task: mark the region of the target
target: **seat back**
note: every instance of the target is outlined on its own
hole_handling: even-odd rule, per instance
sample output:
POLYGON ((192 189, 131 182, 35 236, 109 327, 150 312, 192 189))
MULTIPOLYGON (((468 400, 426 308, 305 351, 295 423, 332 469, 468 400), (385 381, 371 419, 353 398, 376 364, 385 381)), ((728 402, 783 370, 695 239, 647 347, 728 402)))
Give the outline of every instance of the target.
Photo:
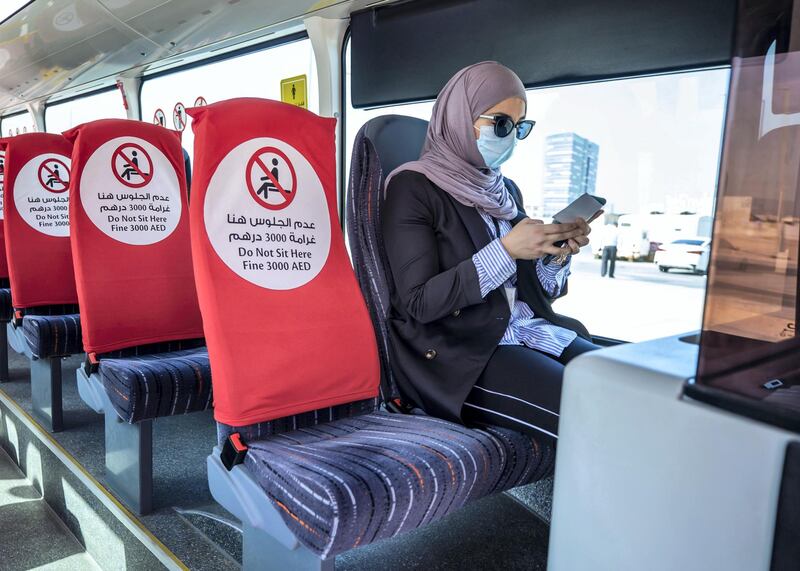
POLYGON ((194 269, 212 370, 216 421, 235 428, 374 397, 378 393, 379 369, 374 333, 345 248, 336 208, 335 120, 322 118, 300 108, 263 99, 235 99, 189 110, 195 135, 194 172, 190 213, 194 269))
POLYGON ((88 352, 104 353, 130 347, 203 337, 203 332, 191 261, 186 180, 180 134, 149 123, 120 119, 108 119, 83 124, 64 134, 73 143, 70 211, 72 234, 71 239, 81 316, 84 349, 88 352))
POLYGON ((71 159, 71 144, 62 135, 43 133, 29 133, 2 140, 0 146, 5 150, 4 225, 5 244, 12 292, 12 304, 17 308, 78 303, 69 238, 69 194, 71 159))
POLYGON ((360 130, 356 137, 353 149, 346 202, 348 239, 358 282, 366 300, 377 339, 381 364, 381 396, 385 403, 400 396, 390 368, 386 320, 388 316, 393 282, 383 243, 381 224, 382 209, 385 196, 384 182, 386 175, 403 163, 415 160, 419 157, 425 138, 428 123, 421 119, 396 115, 386 115, 369 120, 360 130))

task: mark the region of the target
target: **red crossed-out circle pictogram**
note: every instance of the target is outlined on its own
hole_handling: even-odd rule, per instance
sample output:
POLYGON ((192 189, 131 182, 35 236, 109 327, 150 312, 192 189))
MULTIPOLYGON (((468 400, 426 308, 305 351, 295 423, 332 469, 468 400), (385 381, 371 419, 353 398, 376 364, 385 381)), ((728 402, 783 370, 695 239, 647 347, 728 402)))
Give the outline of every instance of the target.
POLYGON ((194 103, 194 107, 199 107, 207 105, 207 103, 206 99, 202 96, 198 96, 195 101, 194 103))
POLYGON ((153 120, 153 124, 163 126, 161 127, 166 127, 166 117, 164 111, 158 107, 154 113, 153 120))
POLYGON ((184 104, 180 102, 175 104, 173 111, 173 124, 176 130, 183 131, 186 126, 186 110, 184 104))
POLYGON ((295 198, 297 187, 297 179, 294 167, 285 154, 275 147, 262 147, 251 156, 247 163, 245 171, 245 177, 248 190, 257 203, 270 210, 281 210, 287 207, 295 198))
POLYGON ((140 188, 146 185, 152 180, 153 174, 153 162, 150 156, 144 148, 135 143, 128 142, 121 145, 111 154, 111 169, 117 179, 124 185, 133 188, 140 188))
POLYGON ((43 188, 48 191, 54 193, 60 193, 68 191, 70 174, 69 169, 65 163, 58 159, 50 158, 43 161, 38 168, 38 179, 43 188))

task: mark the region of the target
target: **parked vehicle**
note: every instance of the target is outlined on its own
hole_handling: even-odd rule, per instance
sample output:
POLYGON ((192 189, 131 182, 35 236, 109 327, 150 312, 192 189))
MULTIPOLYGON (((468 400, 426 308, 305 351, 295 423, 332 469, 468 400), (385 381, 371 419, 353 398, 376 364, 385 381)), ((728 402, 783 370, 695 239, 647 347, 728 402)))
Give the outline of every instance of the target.
POLYGON ((707 272, 710 247, 710 239, 704 238, 694 238, 692 239, 677 239, 667 244, 661 245, 655 253, 655 262, 661 272, 667 272, 671 269, 684 269, 703 275, 707 272))

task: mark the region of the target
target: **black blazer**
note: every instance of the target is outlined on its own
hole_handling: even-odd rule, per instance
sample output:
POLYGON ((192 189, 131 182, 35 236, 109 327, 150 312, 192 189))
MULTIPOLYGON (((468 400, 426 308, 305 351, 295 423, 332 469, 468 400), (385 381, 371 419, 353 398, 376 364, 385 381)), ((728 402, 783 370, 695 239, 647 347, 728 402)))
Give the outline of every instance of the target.
MULTIPOLYGON (((477 273, 471 257, 491 241, 485 222, 476 209, 462 205, 420 173, 405 171, 393 177, 388 186, 382 226, 385 247, 393 279, 391 310, 388 321, 392 369, 404 398, 434 416, 460 422, 463 402, 482 372, 508 326, 510 310, 502 287, 490 292, 485 299, 481 298, 477 273)), ((517 265, 517 297, 529 305, 536 315, 589 339, 591 335, 579 321, 556 314, 552 309, 550 297, 544 292, 535 270, 534 262, 518 260, 517 265)), ((505 179, 519 212, 512 225, 526 217, 517 185, 505 179)))

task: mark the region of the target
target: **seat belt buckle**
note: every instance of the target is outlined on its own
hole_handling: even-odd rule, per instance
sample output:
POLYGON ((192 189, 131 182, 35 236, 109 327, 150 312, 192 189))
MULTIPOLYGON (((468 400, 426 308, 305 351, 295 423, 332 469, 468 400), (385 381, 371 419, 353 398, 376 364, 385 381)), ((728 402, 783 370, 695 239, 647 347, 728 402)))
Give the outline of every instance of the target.
POLYGON ((84 365, 84 369, 87 376, 91 376, 93 374, 98 372, 99 368, 99 360, 95 352, 88 352, 84 365))
POLYGON ((12 324, 16 328, 20 327, 22 324, 24 316, 24 311, 22 310, 15 310, 13 316, 12 324))
POLYGON ((396 398, 386 402, 386 407, 390 412, 400 414, 410 414, 413 409, 413 407, 408 404, 404 402, 400 398, 396 398))
POLYGON ((224 443, 220 457, 222 463, 228 471, 232 470, 234 466, 243 463, 249 448, 241 441, 241 435, 237 432, 228 436, 224 443))

